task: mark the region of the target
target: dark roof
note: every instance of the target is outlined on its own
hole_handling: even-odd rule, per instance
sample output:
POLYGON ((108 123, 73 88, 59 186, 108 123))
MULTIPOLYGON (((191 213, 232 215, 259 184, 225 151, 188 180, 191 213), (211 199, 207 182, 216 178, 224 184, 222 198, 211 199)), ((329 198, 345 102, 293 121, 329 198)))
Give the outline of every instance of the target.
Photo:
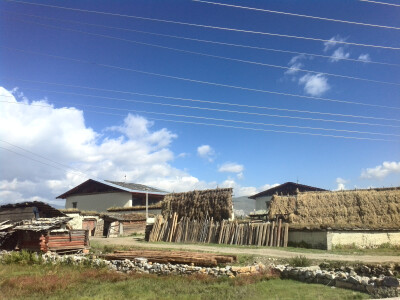
POLYGON ((255 199, 259 197, 266 196, 271 196, 275 194, 291 195, 295 195, 298 188, 299 192, 313 191, 324 191, 326 190, 314 187, 296 183, 290 182, 286 182, 286 183, 279 185, 259 193, 249 197, 251 199, 255 199))
POLYGON ((64 199, 70 196, 75 195, 89 194, 100 193, 119 192, 123 191, 131 193, 140 193, 144 194, 147 193, 155 195, 166 195, 167 192, 140 184, 130 183, 116 182, 104 180, 98 180, 90 179, 88 180, 57 197, 64 199))
POLYGON ((117 182, 108 180, 104 180, 107 182, 123 187, 133 190, 139 191, 156 192, 162 193, 166 193, 168 192, 158 189, 148 186, 140 184, 133 183, 117 182))
POLYGON ((8 220, 15 222, 35 218, 34 207, 36 207, 39 213, 39 217, 42 218, 65 217, 65 214, 45 203, 37 201, 31 202, 24 202, 0 206, 0 222, 8 220))

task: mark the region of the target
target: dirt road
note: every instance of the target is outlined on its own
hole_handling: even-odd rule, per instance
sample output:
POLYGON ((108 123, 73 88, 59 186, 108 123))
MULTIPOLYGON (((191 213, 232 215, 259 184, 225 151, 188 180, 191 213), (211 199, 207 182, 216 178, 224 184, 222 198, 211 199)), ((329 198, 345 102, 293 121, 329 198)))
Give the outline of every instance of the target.
POLYGON ((136 247, 173 249, 180 250, 192 250, 232 254, 245 254, 275 258, 289 258, 303 255, 312 260, 327 260, 348 261, 368 263, 388 263, 393 262, 400 263, 400 256, 387 256, 359 255, 361 254, 353 255, 344 255, 325 253, 293 252, 279 249, 263 248, 253 248, 206 246, 190 244, 187 245, 170 243, 168 244, 155 244, 142 242, 135 238, 131 237, 109 238, 98 238, 92 237, 90 241, 95 241, 103 245, 119 245, 136 247))

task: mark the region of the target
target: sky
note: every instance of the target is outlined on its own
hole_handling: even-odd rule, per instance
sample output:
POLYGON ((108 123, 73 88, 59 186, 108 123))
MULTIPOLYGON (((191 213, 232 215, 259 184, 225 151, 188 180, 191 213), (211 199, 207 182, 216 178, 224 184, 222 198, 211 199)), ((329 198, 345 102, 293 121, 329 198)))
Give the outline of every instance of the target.
POLYGON ((361 1, 169 1, 0 1, 0 204, 37 200, 60 206, 64 204, 57 196, 90 178, 142 183, 173 192, 232 186, 235 196, 252 195, 278 184, 290 181, 331 190, 400 186, 400 7, 361 1))

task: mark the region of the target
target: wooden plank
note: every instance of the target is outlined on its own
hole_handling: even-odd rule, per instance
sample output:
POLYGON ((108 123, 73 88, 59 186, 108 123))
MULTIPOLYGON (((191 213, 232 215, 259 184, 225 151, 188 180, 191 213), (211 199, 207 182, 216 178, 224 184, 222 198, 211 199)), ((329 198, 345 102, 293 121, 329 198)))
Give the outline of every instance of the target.
POLYGON ((274 236, 275 221, 274 220, 271 224, 270 233, 270 239, 269 246, 271 247, 273 246, 274 236))
POLYGON ((279 247, 280 247, 281 237, 282 220, 283 219, 279 219, 278 223, 277 236, 276 246, 279 247))

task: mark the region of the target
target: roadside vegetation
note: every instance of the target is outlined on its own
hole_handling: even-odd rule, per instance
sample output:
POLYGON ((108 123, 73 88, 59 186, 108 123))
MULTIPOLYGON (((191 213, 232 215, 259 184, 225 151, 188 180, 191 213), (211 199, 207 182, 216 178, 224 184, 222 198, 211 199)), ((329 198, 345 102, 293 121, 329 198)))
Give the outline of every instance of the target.
POLYGON ((102 268, 98 269, 63 265, 49 265, 25 264, 20 261, 1 265, 0 272, 0 299, 38 299, 42 298, 51 299, 182 299, 329 299, 367 299, 368 295, 344 289, 334 289, 320 285, 306 284, 294 281, 278 279, 275 274, 265 274, 257 276, 249 276, 230 279, 215 278, 203 276, 162 276, 134 274, 123 274, 107 270, 102 268))

